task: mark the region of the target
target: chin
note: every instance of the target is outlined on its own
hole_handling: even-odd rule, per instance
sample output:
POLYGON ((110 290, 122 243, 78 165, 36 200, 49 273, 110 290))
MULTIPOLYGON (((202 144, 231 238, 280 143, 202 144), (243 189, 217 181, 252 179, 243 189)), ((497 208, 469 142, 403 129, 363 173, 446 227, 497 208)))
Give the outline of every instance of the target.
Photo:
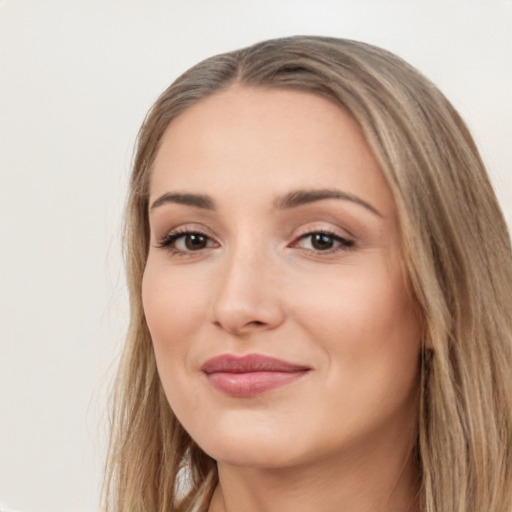
POLYGON ((301 458, 294 447, 287 448, 275 442, 269 442, 253 441, 246 439, 238 441, 239 440, 228 439, 225 444, 217 443, 212 450, 204 450, 219 463, 223 463, 231 466, 258 469, 281 469, 298 465, 302 462, 301 458))
POLYGON ((252 422, 232 421, 230 425, 226 425, 217 420, 214 428, 210 426, 208 432, 191 432, 192 437, 202 450, 218 462, 240 467, 263 468, 282 468, 299 464, 304 457, 300 445, 289 432, 274 426, 266 425, 259 422, 252 422))

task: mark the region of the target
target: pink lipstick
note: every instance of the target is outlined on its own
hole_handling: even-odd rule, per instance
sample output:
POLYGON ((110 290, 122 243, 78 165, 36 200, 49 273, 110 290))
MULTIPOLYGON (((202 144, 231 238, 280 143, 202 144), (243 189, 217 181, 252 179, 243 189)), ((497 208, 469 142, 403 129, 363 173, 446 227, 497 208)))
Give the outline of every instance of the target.
POLYGON ((251 354, 243 356, 237 356, 229 354, 224 354, 208 360, 201 366, 201 370, 205 374, 210 385, 218 391, 229 396, 244 398, 253 397, 292 382, 304 376, 311 368, 303 365, 299 365, 279 359, 257 354, 251 354))

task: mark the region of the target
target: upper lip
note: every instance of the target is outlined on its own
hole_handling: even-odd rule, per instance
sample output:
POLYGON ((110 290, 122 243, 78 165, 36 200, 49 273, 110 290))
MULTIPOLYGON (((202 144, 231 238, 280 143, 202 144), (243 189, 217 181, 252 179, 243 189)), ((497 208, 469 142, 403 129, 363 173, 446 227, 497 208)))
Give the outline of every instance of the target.
POLYGON ((207 360, 201 367, 201 370, 207 374, 226 372, 227 373, 273 372, 296 372, 309 370, 310 367, 259 354, 251 354, 240 356, 229 354, 223 354, 207 360))

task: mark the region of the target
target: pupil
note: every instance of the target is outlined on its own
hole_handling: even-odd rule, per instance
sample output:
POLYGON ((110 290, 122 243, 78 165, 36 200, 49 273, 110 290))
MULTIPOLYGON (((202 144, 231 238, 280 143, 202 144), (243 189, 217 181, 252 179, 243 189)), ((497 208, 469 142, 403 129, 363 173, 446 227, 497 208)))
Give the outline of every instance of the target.
POLYGON ((202 235, 195 234, 191 234, 186 237, 185 244, 186 248, 190 250, 197 250, 206 247, 206 239, 207 238, 202 235))
POLYGON ((325 234, 319 233, 312 236, 312 245, 315 249, 324 250, 332 248, 333 244, 333 241, 332 236, 325 234))

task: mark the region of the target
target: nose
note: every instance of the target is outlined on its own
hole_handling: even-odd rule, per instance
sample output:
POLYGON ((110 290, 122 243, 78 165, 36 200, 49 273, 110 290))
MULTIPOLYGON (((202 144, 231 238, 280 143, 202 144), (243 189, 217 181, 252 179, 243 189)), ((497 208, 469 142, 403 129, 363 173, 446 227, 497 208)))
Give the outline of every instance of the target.
POLYGON ((253 251, 249 250, 235 255, 223 262, 223 269, 219 272, 217 289, 213 305, 213 322, 216 326, 233 335, 240 336, 253 332, 274 329, 284 321, 284 311, 278 287, 278 281, 277 270, 268 257, 258 255, 253 251))

